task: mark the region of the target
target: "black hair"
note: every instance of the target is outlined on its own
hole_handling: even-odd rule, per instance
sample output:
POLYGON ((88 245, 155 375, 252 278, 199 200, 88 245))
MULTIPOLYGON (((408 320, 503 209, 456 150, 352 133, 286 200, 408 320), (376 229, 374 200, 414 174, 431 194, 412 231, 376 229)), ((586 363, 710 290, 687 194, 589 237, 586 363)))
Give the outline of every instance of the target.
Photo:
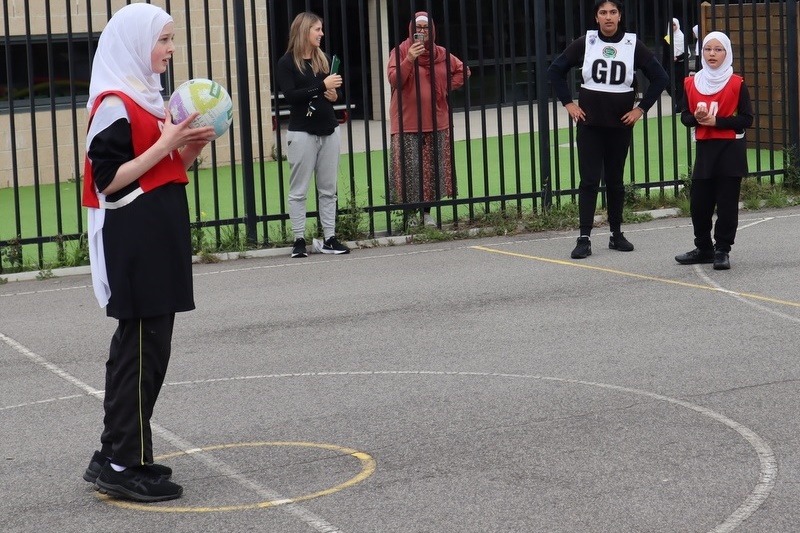
POLYGON ((594 6, 594 13, 596 17, 599 10, 602 5, 606 3, 611 3, 615 5, 618 11, 622 14, 623 10, 623 5, 621 0, 596 0, 594 6))

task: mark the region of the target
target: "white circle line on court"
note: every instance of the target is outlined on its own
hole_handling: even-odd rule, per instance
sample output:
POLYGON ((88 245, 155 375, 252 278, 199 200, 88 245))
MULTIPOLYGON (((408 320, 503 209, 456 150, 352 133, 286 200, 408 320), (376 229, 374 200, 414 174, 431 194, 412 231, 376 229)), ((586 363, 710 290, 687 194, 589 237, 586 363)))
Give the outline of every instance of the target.
MULTIPOLYGON (((492 377, 516 379, 525 379, 556 382, 596 387, 623 393, 633 394, 672 404, 694 411, 726 426, 737 433, 755 449, 760 463, 760 471, 757 483, 743 503, 721 523, 708 533, 729 533, 751 516, 765 501, 774 487, 778 472, 777 461, 771 448, 766 441, 749 428, 717 412, 685 400, 678 399, 643 390, 609 384, 573 379, 523 374, 480 372, 399 370, 395 371, 303 372, 295 373, 269 374, 172 382, 163 384, 168 387, 263 379, 311 377, 368 376, 397 375, 492 377)), ((197 448, 166 429, 153 423, 153 432, 170 442, 178 448, 185 451, 197 448)), ((307 522, 313 521, 306 511, 297 509, 291 512, 307 522)), ((0 339, 18 350, 23 347, 5 335, 0 334, 0 339)), ((56 374, 74 384, 80 383, 77 379, 67 375, 62 371, 56 374)), ((84 390, 91 391, 92 397, 103 393, 85 385, 84 390)), ((268 490, 260 489, 272 499, 278 499, 277 495, 268 490)), ((34 354, 26 349, 23 354, 29 357, 34 354)), ((44 367, 53 372, 52 364, 44 367)), ((221 469, 220 465, 216 463, 210 466, 221 469)), ((239 480, 246 485, 251 484, 245 481, 239 480)), ((44 400, 36 403, 48 402, 44 400)))
POLYGON ((588 381, 554 377, 520 374, 448 371, 409 371, 402 371, 315 372, 273 374, 223 378, 167 383, 166 386, 173 386, 231 381, 278 378, 348 376, 411 375, 491 377, 539 380, 596 387, 614 391, 642 396, 679 406, 696 412, 728 427, 737 433, 755 449, 760 463, 760 473, 756 485, 742 504, 722 522, 708 533, 729 533, 739 526, 759 508, 771 493, 778 475, 777 461, 771 448, 766 441, 749 428, 711 409, 683 400, 643 390, 609 384, 588 381))
MULTIPOLYGON (((0 333, 0 340, 31 361, 83 391, 89 396, 100 398, 104 396, 104 391, 97 390, 29 349, 10 337, 0 333)), ((275 491, 261 484, 234 470, 222 461, 215 459, 207 454, 197 454, 191 453, 190 456, 196 457, 210 468, 235 481, 244 487, 253 491, 264 499, 278 501, 287 499, 275 491)), ((344 533, 340 528, 329 523, 303 506, 296 503, 279 506, 283 511, 294 516, 319 533, 344 533)), ((181 451, 190 452, 200 448, 164 427, 152 422, 151 427, 152 434, 165 440, 181 451)))

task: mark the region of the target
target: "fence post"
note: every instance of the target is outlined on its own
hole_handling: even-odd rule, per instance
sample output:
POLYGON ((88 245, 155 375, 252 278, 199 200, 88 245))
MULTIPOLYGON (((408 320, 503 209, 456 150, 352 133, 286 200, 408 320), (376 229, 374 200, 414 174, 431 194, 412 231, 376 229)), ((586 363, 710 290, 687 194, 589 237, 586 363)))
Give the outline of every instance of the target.
POLYGON ((550 87, 547 75, 547 26, 546 21, 547 13, 545 0, 536 0, 534 9, 535 27, 536 82, 539 141, 539 167, 541 188, 542 208, 546 209, 550 207, 552 202, 550 143, 550 125, 548 116, 550 87))
POLYGON ((800 60, 800 50, 798 50, 798 38, 797 33, 800 29, 800 22, 798 19, 798 2, 790 0, 787 2, 788 52, 787 50, 788 79, 788 108, 789 146, 796 149, 800 144, 800 103, 798 99, 800 84, 798 64, 800 60))
POLYGON ((241 146, 244 204, 245 213, 244 218, 247 240, 251 244, 257 242, 256 209, 255 197, 251 123, 248 58, 245 28, 244 0, 234 0, 234 7, 233 14, 235 33, 235 45, 237 76, 237 86, 240 123, 239 127, 241 146))

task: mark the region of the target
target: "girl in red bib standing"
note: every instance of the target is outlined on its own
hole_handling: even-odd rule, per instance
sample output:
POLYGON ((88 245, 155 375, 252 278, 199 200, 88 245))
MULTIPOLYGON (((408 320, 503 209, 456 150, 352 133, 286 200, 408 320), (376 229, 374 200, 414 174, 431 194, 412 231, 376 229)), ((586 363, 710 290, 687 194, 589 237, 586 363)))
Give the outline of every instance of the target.
POLYGON ((191 245, 188 206, 185 189, 188 168, 214 135, 213 127, 189 129, 197 113, 177 125, 167 118, 160 80, 175 50, 173 20, 162 8, 138 2, 121 8, 109 21, 101 35, 93 62, 88 107, 90 113, 82 204, 88 208, 89 247, 93 286, 98 302, 117 323, 105 367, 104 426, 100 439, 101 447, 92 457, 83 477, 107 495, 145 502, 166 500, 181 497, 183 487, 171 481, 171 468, 154 464, 150 420, 168 366, 175 313, 194 309, 191 264, 191 245))
POLYGON ((701 51, 703 68, 685 81, 685 96, 681 106, 681 120, 684 125, 695 128, 696 156, 693 168, 690 195, 690 209, 695 238, 695 250, 674 257, 679 264, 713 263, 714 270, 726 270, 730 268, 729 253, 734 242, 738 223, 738 204, 742 178, 748 173, 745 130, 753 124, 754 115, 749 93, 742 77, 732 73, 733 56, 730 40, 724 33, 713 31, 704 38, 701 51), (712 231, 712 218, 716 207, 717 219, 712 231))

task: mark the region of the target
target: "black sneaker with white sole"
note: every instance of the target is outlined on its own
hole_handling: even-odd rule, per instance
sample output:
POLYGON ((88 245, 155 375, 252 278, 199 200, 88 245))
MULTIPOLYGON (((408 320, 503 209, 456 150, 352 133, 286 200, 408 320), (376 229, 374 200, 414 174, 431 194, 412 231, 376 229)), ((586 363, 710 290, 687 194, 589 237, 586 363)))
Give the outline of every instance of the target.
POLYGON ((119 498, 148 503, 175 499, 181 496, 183 490, 181 486, 158 475, 154 475, 146 466, 130 467, 121 472, 116 472, 108 461, 102 468, 95 482, 97 489, 100 493, 119 498))
MULTIPOLYGON (((95 451, 83 475, 83 479, 90 483, 95 483, 100 473, 102 468, 108 460, 100 451, 95 451)), ((163 465, 153 463, 144 465, 143 467, 149 470, 153 475, 157 475, 165 479, 169 479, 172 474, 172 469, 163 465)))
POLYGON ((306 246, 306 242, 304 238, 297 238, 294 243, 291 254, 291 258, 304 258, 308 255, 306 246))
POLYGON ((323 244, 318 249, 321 253, 330 254, 345 254, 350 253, 350 249, 338 241, 335 236, 331 236, 331 237, 321 243, 323 244))

